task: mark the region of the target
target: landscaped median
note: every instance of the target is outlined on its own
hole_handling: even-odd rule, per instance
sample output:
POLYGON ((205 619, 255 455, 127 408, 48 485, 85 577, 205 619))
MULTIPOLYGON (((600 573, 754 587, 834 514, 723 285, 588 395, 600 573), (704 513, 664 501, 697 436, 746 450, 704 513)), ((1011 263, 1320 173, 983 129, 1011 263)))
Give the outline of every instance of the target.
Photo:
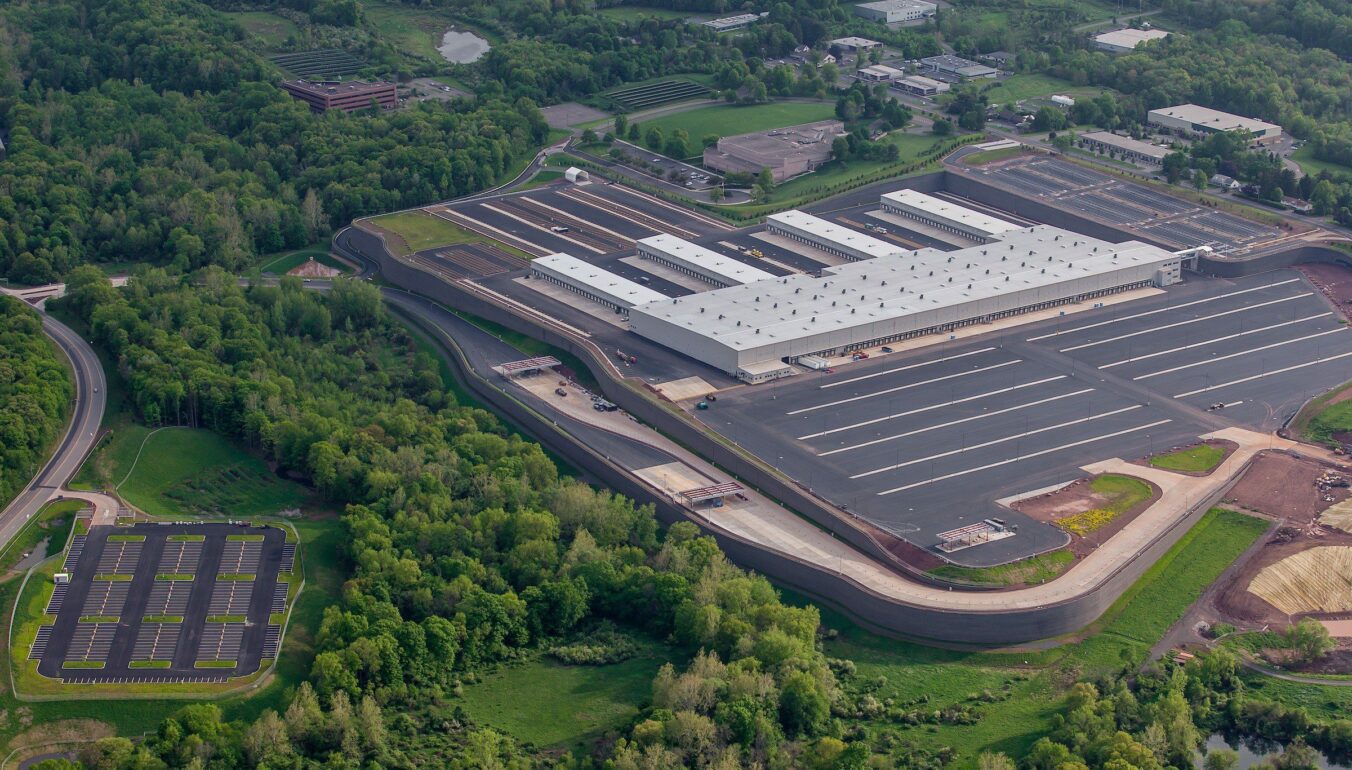
POLYGON ((1199 444, 1150 457, 1147 463, 1153 467, 1193 475, 1205 475, 1215 470, 1234 448, 1233 442, 1204 442, 1199 444))
POLYGON ((194 575, 186 573, 160 573, 155 576, 155 581, 194 581, 194 575))

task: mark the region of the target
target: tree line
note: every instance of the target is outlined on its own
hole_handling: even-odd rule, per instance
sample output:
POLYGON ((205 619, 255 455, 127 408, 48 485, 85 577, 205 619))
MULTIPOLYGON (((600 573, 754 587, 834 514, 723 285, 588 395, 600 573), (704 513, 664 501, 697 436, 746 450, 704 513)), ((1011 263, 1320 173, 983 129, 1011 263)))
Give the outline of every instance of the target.
POLYGON ((44 333, 38 314, 14 297, 0 295, 0 508, 5 507, 36 473, 45 454, 62 431, 74 393, 69 371, 62 355, 44 333))

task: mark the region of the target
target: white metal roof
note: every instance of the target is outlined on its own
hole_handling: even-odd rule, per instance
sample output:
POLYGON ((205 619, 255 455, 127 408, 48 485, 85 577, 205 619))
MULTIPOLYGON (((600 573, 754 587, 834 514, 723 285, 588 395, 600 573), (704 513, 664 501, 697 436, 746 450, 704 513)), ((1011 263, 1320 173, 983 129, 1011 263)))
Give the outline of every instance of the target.
POLYGON ((865 259, 894 255, 904 252, 903 248, 798 210, 791 210, 768 215, 767 220, 785 225, 790 229, 800 230, 849 252, 863 254, 865 259))
POLYGON ((1104 131, 1085 132, 1078 137, 1082 140, 1096 141, 1106 145, 1146 155, 1158 159, 1162 159, 1173 151, 1168 147, 1161 146, 1104 131))
POLYGON ((1170 33, 1164 30, 1118 29, 1095 36, 1094 40, 1100 44, 1129 49, 1133 49, 1142 43, 1167 37, 1170 33))
POLYGON ((948 201, 909 189, 903 189, 881 195, 882 199, 923 212, 936 220, 957 225, 962 229, 976 232, 989 236, 1021 228, 1019 226, 948 201))
POLYGON ((874 2, 859 3, 859 6, 873 10, 884 12, 892 10, 901 10, 911 8, 918 8, 926 10, 937 9, 936 3, 925 0, 878 0, 874 2))
POLYGON ((1178 260, 1167 250, 1135 241, 1114 244, 1046 225, 1003 232, 995 242, 949 252, 929 248, 871 260, 849 263, 825 269, 821 277, 799 274, 662 301, 635 308, 636 312, 662 319, 737 351, 829 332, 891 320, 1020 291, 1049 287, 1092 276, 1109 276, 1118 271, 1178 260))
POLYGON ((872 65, 859 70, 860 72, 887 78, 891 79, 905 75, 904 71, 884 65, 872 65))
POLYGON ((694 243, 664 233, 639 240, 638 245, 694 269, 709 273, 713 277, 730 284, 740 284, 775 278, 772 274, 694 243))
POLYGON ((538 258, 532 261, 532 268, 552 276, 577 288, 588 290, 621 306, 628 307, 667 299, 665 295, 565 253, 558 253, 538 258))
POLYGON ((1242 129, 1247 130, 1255 134, 1261 134, 1273 130, 1280 131, 1280 126, 1256 119, 1232 114, 1193 104, 1185 104, 1172 107, 1156 109, 1149 112, 1149 116, 1159 115, 1203 126, 1214 131, 1228 131, 1242 129))

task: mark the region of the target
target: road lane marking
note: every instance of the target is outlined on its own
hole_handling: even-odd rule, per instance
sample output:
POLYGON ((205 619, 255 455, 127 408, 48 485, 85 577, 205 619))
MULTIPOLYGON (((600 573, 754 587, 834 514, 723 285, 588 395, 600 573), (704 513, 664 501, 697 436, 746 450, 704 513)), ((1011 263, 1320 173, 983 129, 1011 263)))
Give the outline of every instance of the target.
POLYGON ((888 415, 845 426, 824 430, 819 432, 797 437, 798 440, 806 440, 832 434, 889 420, 944 408, 981 399, 987 397, 1036 386, 1063 379, 1068 379, 1068 374, 1055 376, 971 396, 930 405, 888 415))
POLYGON ((1131 357, 1097 367, 1101 369, 1107 369, 1156 357, 1233 339, 1261 332, 1328 317, 1332 315, 1331 311, 1315 315, 1236 333, 1182 346, 1131 357))
POLYGON ((1126 339, 1182 326, 1191 325, 1205 321, 1287 302, 1313 296, 1313 291, 1252 305, 1245 306, 1214 314, 1176 322, 1116 336, 1097 341, 1084 343, 1059 350, 1062 354, 1126 339))
POLYGON ((959 354, 884 370, 878 372, 820 385, 818 389, 825 389, 861 381, 890 374, 949 361, 996 350, 996 347, 992 346, 959 354))
POLYGON ((832 407, 885 395, 921 386, 981 373, 1021 363, 1021 359, 1013 360, 929 379, 843 399, 811 406, 787 412, 788 415, 795 415, 832 407))
POLYGON ((1282 347, 1304 341, 1346 331, 1341 327, 1292 339, 1284 340, 1255 348, 1221 356, 1204 359, 1190 363, 1134 377, 1133 380, 1142 380, 1187 369, 1279 347, 1282 347))
POLYGON ((851 480, 862 478, 921 463, 964 453, 970 451, 991 446, 1058 429, 1086 423, 1139 409, 1141 405, 1130 406, 1031 430, 1021 433, 967 446, 957 449, 890 465, 850 476, 851 480))
POLYGON ((980 466, 935 477, 925 480, 878 492, 876 496, 884 496, 932 483, 962 476, 1010 464, 1024 460, 1068 449, 1157 427, 1171 422, 1170 418, 1161 420, 1094 437, 1089 438, 1034 452, 980 466))
POLYGON ((924 427, 872 440, 819 453, 817 456, 822 457, 875 445, 933 430, 945 428, 1048 403, 1093 392, 1094 388, 1087 388, 1068 393, 1038 400, 1031 402, 934 425, 924 427))
POLYGON ((1227 298, 1300 281, 1299 277, 1248 289, 1228 293, 1158 309, 1129 315, 1073 328, 1054 332, 1029 338, 1025 341, 1031 342, 1099 327, 1123 321, 1144 317, 1227 298))
POLYGON ((1338 360, 1352 356, 1352 350, 1341 354, 1299 364, 1227 382, 1209 386, 1199 389, 1174 395, 1173 398, 1182 398, 1230 386, 1244 383, 1283 373, 1338 360))

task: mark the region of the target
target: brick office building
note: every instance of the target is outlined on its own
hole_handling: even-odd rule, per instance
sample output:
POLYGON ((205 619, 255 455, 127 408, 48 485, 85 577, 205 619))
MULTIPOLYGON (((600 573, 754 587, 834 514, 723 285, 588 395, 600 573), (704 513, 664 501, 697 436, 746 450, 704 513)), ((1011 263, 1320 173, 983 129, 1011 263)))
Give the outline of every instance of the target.
POLYGON ((283 82, 282 87, 295 98, 308 104, 314 112, 321 113, 331 110, 351 112, 370 108, 373 101, 382 109, 387 110, 397 106, 397 85, 392 82, 382 82, 350 81, 346 82, 297 80, 283 82))

